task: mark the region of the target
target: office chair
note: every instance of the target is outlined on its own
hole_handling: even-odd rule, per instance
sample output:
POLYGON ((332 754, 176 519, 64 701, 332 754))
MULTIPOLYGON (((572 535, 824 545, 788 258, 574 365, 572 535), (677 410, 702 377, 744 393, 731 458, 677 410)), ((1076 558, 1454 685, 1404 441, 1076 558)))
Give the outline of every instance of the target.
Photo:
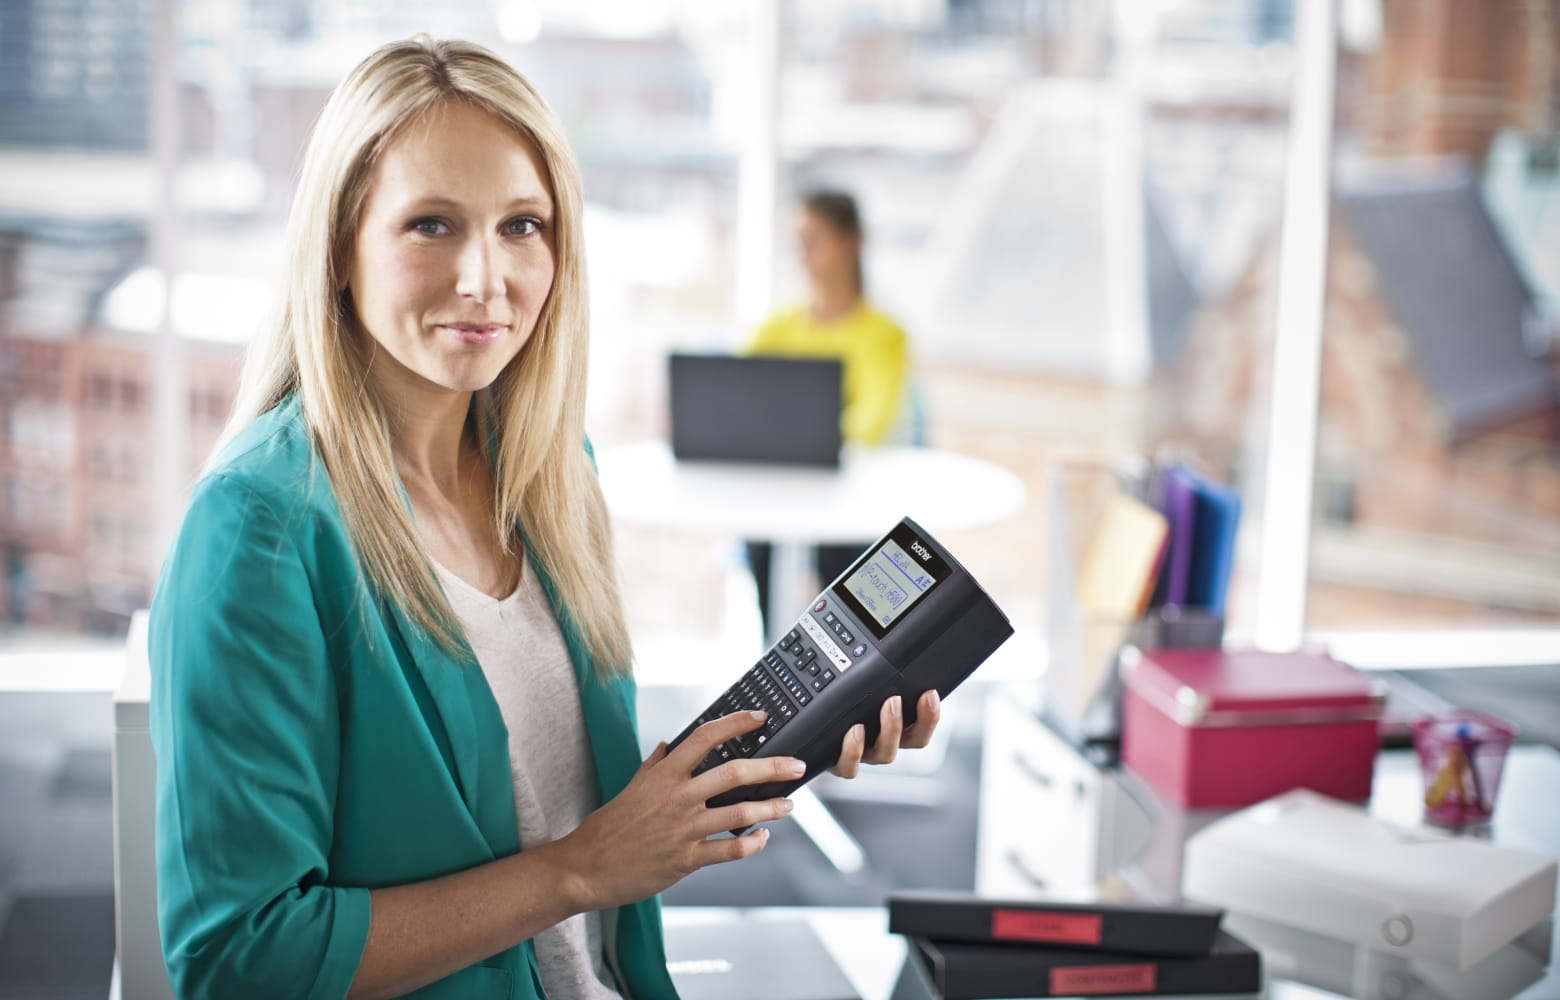
POLYGON ((147 644, 147 612, 141 609, 132 618, 127 642, 124 675, 113 697, 115 727, 112 758, 112 782, 115 885, 116 960, 111 998, 126 1000, 173 1000, 174 996, 164 962, 158 921, 155 854, 155 761, 148 725, 150 671, 147 644))

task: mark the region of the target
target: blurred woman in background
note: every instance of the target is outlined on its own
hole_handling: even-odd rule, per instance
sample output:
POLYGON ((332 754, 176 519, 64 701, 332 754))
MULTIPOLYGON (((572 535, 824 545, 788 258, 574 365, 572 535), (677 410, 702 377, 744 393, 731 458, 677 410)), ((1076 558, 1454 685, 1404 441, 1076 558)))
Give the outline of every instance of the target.
MULTIPOLYGON (((837 359, 843 363, 842 435, 848 443, 873 447, 891 441, 921 443, 909 384, 910 358, 907 337, 901 326, 867 299, 863 273, 864 230, 857 201, 851 194, 835 190, 813 190, 801 196, 796 225, 798 248, 808 286, 808 300, 781 308, 759 326, 746 349, 748 354, 837 359)), ((821 584, 826 585, 847 569, 871 540, 855 545, 816 546, 814 562, 821 584)), ((772 548, 768 543, 751 542, 747 547, 768 635, 769 582, 772 548)))

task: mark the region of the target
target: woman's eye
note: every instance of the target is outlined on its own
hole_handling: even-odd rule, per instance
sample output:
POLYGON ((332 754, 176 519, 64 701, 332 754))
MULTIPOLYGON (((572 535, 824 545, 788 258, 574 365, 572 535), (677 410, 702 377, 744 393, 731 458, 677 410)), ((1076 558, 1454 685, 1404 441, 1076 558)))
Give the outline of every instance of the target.
POLYGON ((521 217, 512 220, 506 224, 506 231, 509 235, 520 236, 530 236, 541 232, 543 228, 542 220, 532 217, 521 217))
POLYGON ((443 220, 435 218, 421 218, 415 220, 410 224, 409 228, 424 235, 431 236, 443 235, 449 231, 449 227, 443 220))

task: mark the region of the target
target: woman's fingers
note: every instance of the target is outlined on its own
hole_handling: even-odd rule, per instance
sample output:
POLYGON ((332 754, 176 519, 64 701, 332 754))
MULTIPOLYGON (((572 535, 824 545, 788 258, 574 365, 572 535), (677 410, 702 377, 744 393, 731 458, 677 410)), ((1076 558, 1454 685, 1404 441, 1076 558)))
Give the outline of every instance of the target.
POLYGON ((647 772, 661 762, 668 754, 669 744, 664 740, 659 742, 653 751, 642 762, 638 770, 640 774, 647 772))
POLYGON ((940 697, 934 688, 923 693, 918 703, 916 722, 904 730, 900 742, 901 748, 916 749, 927 747, 940 721, 941 706, 940 697))
POLYGON ((681 774, 691 774, 715 747, 745 733, 755 730, 767 720, 767 714, 761 711, 733 713, 707 723, 695 729, 676 749, 665 755, 665 759, 673 761, 681 774))
POLYGON ((734 788, 767 783, 796 781, 805 774, 806 765, 803 761, 791 757, 742 758, 729 761, 694 778, 690 787, 702 802, 734 788))
POLYGON ((841 754, 836 763, 830 768, 831 772, 843 778, 854 778, 857 774, 865 752, 865 725, 857 724, 849 729, 842 741, 841 754))
MULTIPOLYGON (((761 712, 738 712, 700 726, 674 750, 662 743, 647 757, 631 784, 567 838, 579 865, 597 887, 602 900, 600 908, 660 891, 698 868, 751 856, 764 848, 770 836, 762 824, 789 816, 793 806, 787 798, 766 798, 710 808, 705 803, 733 789, 771 784, 793 784, 805 776, 805 764, 792 757, 738 758, 693 777, 692 773, 716 746, 761 727, 767 717, 761 712), (722 832, 752 827, 751 832, 739 837, 717 836, 722 832), (621 839, 628 830, 634 831, 634 848, 627 848, 621 839)), ((869 748, 864 724, 853 725, 842 740, 839 758, 830 770, 844 778, 856 777, 862 763, 889 763, 903 747, 925 747, 940 723, 940 698, 935 690, 923 692, 916 704, 917 720, 913 726, 904 726, 903 700, 896 695, 881 705, 878 736, 869 748)))
POLYGON ((742 830, 755 825, 784 818, 793 811, 793 802, 787 798, 774 798, 765 800, 746 801, 709 810, 706 820, 706 836, 712 836, 727 831, 742 830))
POLYGON ((762 827, 758 827, 741 836, 735 837, 724 837, 708 840, 697 848, 699 867, 739 860, 756 854, 766 846, 770 836, 769 829, 762 827))
POLYGON ((941 713, 940 697, 934 688, 923 693, 918 701, 916 722, 907 728, 904 724, 902 699, 897 694, 886 700, 880 710, 880 732, 870 749, 865 744, 865 728, 859 724, 848 731, 843 741, 840 758, 830 770, 839 777, 850 778, 857 776, 860 763, 887 764, 895 760, 900 749, 919 749, 928 745, 940 721, 941 713))
POLYGON ((864 763, 877 764, 887 764, 896 759, 900 747, 903 727, 902 697, 895 695, 886 700, 880 710, 880 732, 874 745, 863 757, 864 763))

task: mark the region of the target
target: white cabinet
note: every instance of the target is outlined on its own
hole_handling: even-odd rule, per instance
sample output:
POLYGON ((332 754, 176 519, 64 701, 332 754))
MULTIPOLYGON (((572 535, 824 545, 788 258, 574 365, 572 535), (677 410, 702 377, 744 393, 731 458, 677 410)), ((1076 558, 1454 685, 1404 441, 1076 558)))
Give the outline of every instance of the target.
POLYGON ((1101 879, 1114 869, 1117 849, 1116 823, 1122 799, 1116 771, 1099 768, 1039 719, 1037 696, 1020 687, 1004 686, 993 691, 986 707, 977 844, 976 891, 995 897, 1053 896, 1097 897, 1101 879))

